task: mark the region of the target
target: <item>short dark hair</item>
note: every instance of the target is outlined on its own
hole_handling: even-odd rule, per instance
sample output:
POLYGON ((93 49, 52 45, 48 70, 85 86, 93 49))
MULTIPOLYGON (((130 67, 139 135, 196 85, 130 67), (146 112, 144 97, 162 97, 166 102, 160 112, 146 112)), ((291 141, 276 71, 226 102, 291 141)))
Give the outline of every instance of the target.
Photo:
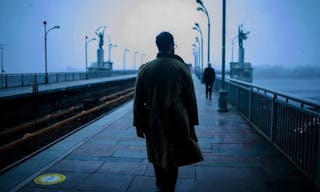
POLYGON ((165 32, 162 32, 156 36, 156 44, 160 52, 161 51, 169 51, 170 49, 170 45, 174 45, 174 39, 172 35, 168 32, 164 31, 165 32))

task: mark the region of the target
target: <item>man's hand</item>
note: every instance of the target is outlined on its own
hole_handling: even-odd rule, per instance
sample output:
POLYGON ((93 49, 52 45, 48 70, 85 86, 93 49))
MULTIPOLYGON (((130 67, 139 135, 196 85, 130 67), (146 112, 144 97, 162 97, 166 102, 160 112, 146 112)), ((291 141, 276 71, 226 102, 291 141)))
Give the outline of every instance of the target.
POLYGON ((145 138, 145 134, 141 129, 137 129, 136 132, 138 137, 143 138, 145 138))

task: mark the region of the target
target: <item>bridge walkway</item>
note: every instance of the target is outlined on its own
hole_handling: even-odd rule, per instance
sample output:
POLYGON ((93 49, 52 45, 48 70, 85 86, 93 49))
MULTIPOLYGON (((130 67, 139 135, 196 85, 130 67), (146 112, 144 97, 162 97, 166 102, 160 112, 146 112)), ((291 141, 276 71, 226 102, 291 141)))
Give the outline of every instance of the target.
MULTIPOLYGON (((155 184, 155 179, 152 166, 147 160, 145 143, 143 139, 137 138, 132 123, 132 100, 99 119, 86 125, 79 131, 50 147, 7 172, 0 175, 0 181, 1 191, 19 191, 23 192, 34 191, 104 191, 122 191, 127 192, 156 191, 155 184), (57 176, 52 175, 40 184, 35 183, 34 179, 43 174, 61 174, 65 176, 65 180, 59 176, 62 182, 46 186, 50 181, 54 182, 57 176)), ((312 184, 296 168, 246 121, 233 107, 229 105, 229 112, 223 113, 218 112, 218 99, 216 93, 211 101, 205 99, 204 86, 194 77, 197 98, 199 111, 200 125, 196 127, 200 145, 204 155, 204 161, 190 166, 180 167, 176 190, 178 192, 224 192, 228 191, 243 192, 255 191, 264 192, 278 192, 283 191, 298 192, 312 191, 312 184)))

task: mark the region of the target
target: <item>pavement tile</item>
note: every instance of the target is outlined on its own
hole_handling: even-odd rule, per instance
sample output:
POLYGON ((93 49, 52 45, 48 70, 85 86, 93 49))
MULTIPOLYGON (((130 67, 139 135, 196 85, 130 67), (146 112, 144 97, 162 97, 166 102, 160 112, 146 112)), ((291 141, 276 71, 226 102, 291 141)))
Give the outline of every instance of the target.
POLYGON ((314 187, 310 182, 309 184, 305 182, 297 181, 285 181, 287 182, 281 181, 283 182, 271 182, 271 183, 275 189, 275 191, 279 191, 279 192, 283 191, 298 192, 310 192, 315 191, 314 187))
POLYGON ((148 192, 146 191, 155 192, 157 189, 155 184, 156 180, 155 177, 147 176, 135 176, 132 183, 131 184, 127 192, 148 192))
POLYGON ((142 158, 147 158, 147 156, 146 151, 142 151, 140 150, 136 151, 130 150, 120 150, 122 151, 117 151, 111 156, 116 157, 127 157, 142 158))
POLYGON ((155 176, 154 171, 153 165, 150 163, 149 162, 145 173, 146 176, 155 176))
POLYGON ((210 182, 203 183, 199 183, 198 186, 198 191, 201 192, 266 192, 275 191, 273 187, 267 183, 261 183, 260 181, 256 181, 238 180, 222 179, 224 180, 214 180, 210 182))
POLYGON ((197 190, 197 184, 195 180, 193 179, 186 179, 178 178, 176 185, 176 192, 196 192, 197 190))
POLYGON ((100 157, 99 160, 106 162, 120 162, 125 163, 130 162, 128 163, 133 162, 142 162, 147 163, 145 162, 146 160, 145 158, 129 157, 100 157))
POLYGON ((96 161, 100 160, 100 157, 96 156, 88 156, 80 155, 70 154, 70 155, 65 158, 65 159, 70 160, 75 160, 90 161, 96 161))
POLYGON ((228 167, 216 167, 200 166, 196 166, 196 173, 197 179, 199 182, 200 183, 208 183, 212 182, 216 180, 240 180, 242 179, 249 180, 246 170, 248 168, 228 167))
POLYGON ((96 137, 94 137, 87 142, 86 144, 91 145, 112 145, 110 146, 116 145, 119 141, 119 139, 109 139, 101 138, 94 136, 96 137))
POLYGON ((92 173, 97 171, 99 167, 101 167, 103 163, 103 161, 91 161, 73 160, 62 160, 54 165, 47 170, 54 171, 61 171, 77 173, 92 173))
POLYGON ((183 167, 179 167, 178 179, 179 178, 184 178, 195 179, 196 175, 196 167, 194 166, 181 166, 183 167))
POLYGON ((101 192, 122 192, 126 191, 132 181, 134 177, 135 176, 128 175, 108 174, 101 174, 96 173, 91 175, 84 181, 79 185, 77 189, 92 191, 101 192))
POLYGON ((84 144, 78 148, 71 153, 71 154, 76 155, 93 156, 111 156, 115 151, 115 145, 105 144, 106 145, 94 144, 84 144))
POLYGON ((101 166, 97 172, 98 173, 105 173, 114 174, 133 175, 143 175, 145 172, 147 168, 147 164, 143 162, 105 162, 102 167, 101 166))

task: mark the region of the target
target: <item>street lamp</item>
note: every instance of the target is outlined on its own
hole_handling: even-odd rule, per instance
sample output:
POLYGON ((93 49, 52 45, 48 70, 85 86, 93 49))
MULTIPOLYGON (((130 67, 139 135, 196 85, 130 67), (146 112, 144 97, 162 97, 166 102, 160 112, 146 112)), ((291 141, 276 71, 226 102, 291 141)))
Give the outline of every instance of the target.
MULTIPOLYGON (((197 52, 196 54, 197 50, 194 46, 192 49, 194 58, 194 65, 197 61, 197 57, 196 59, 197 56, 197 52)), ((195 64, 193 67, 193 71, 195 72, 195 64)))
POLYGON ((208 12, 206 8, 201 0, 196 0, 196 2, 201 6, 197 8, 197 10, 205 13, 207 17, 208 23, 208 54, 207 54, 208 56, 207 61, 209 65, 210 61, 210 20, 208 12))
POLYGON ((134 66, 133 67, 135 71, 136 69, 136 55, 140 52, 136 51, 134 53, 134 66))
POLYGON ((2 80, 1 84, 1 88, 5 87, 4 86, 4 78, 5 80, 4 75, 4 71, 5 73, 4 68, 4 53, 3 55, 4 46, 8 45, 6 44, 0 44, 1 54, 1 79, 2 77, 1 81, 2 80))
POLYGON ((110 43, 109 44, 109 63, 111 63, 111 48, 113 47, 117 47, 118 45, 110 43))
POLYGON ((194 51, 195 53, 195 65, 194 63, 195 68, 195 72, 198 77, 199 77, 198 72, 199 74, 199 62, 198 64, 199 60, 198 57, 199 59, 199 49, 195 43, 193 43, 192 46, 193 46, 193 50, 196 50, 194 51))
POLYGON ((142 53, 141 56, 141 65, 145 64, 144 63, 143 59, 146 54, 144 53, 142 53))
POLYGON ((7 44, 0 44, 1 56, 1 72, 2 76, 5 71, 4 70, 4 56, 3 52, 4 48, 7 44))
POLYGON ((112 43, 111 41, 111 37, 112 36, 108 35, 108 47, 109 55, 108 62, 111 63, 111 51, 112 47, 117 47, 118 45, 112 43))
POLYGON ((55 26, 47 30, 46 31, 46 26, 47 22, 45 21, 42 23, 44 24, 44 28, 45 36, 44 35, 45 41, 45 84, 48 84, 48 78, 47 63, 47 36, 50 31, 54 29, 58 29, 61 27, 59 26, 55 26))
POLYGON ((199 32, 200 33, 201 41, 201 72, 203 72, 203 34, 201 29, 198 23, 195 23, 195 27, 194 25, 193 30, 195 30, 199 32))
POLYGON ((129 49, 125 48, 123 54, 123 71, 127 70, 126 69, 126 65, 125 60, 126 53, 130 51, 129 49))
POLYGON ((202 66, 200 65, 201 63, 200 58, 201 60, 201 54, 202 56, 201 51, 201 44, 198 37, 195 37, 195 40, 198 46, 199 58, 198 57, 199 66, 200 72, 199 70, 201 76, 202 71, 202 67, 201 69, 202 66))
POLYGON ((89 42, 96 40, 96 38, 93 38, 88 41, 88 37, 86 35, 85 38, 85 67, 86 73, 88 71, 87 60, 87 46, 89 42))

